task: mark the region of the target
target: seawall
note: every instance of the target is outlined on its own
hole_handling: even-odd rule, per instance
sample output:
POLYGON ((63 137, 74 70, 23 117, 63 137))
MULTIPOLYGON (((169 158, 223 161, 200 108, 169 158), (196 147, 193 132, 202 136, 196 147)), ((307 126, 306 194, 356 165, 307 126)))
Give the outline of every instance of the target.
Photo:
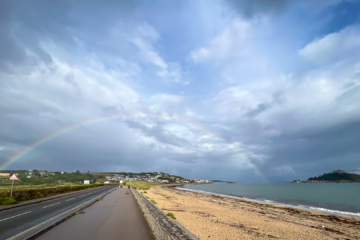
POLYGON ((131 191, 138 203, 141 209, 142 210, 147 221, 154 234, 158 240, 200 240, 200 238, 194 235, 179 222, 167 216, 165 212, 157 206, 149 201, 149 200, 132 187, 131 186, 131 191))

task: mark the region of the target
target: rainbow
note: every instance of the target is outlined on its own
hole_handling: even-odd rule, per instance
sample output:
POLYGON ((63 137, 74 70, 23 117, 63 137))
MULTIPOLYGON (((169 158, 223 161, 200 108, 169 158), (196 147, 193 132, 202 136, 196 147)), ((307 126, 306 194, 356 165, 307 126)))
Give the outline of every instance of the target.
MULTIPOLYGON (((105 121, 114 119, 129 118, 129 115, 123 116, 125 115, 111 115, 113 116, 108 116, 89 120, 74 124, 53 133, 37 141, 26 147, 0 165, 0 170, 3 170, 13 163, 15 162, 32 150, 37 147, 61 135, 71 131, 78 128, 105 121)), ((197 124, 187 121, 183 121, 175 120, 169 117, 158 116, 144 115, 141 116, 131 116, 139 118, 142 117, 146 117, 162 119, 169 121, 179 122, 192 127, 200 130, 207 133, 216 138, 220 140, 227 145, 234 151, 240 155, 242 159, 243 159, 255 170, 256 174, 260 176, 266 183, 266 179, 254 163, 243 154, 240 148, 237 147, 227 141, 223 138, 219 136, 205 128, 197 124)))

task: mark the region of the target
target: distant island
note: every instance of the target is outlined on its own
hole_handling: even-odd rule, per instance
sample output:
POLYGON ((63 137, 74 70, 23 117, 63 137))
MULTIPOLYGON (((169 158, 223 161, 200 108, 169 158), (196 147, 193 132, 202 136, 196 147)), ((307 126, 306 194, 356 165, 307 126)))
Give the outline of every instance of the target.
POLYGON ((337 169, 339 170, 335 170, 331 173, 325 173, 317 177, 311 177, 306 181, 295 180, 291 183, 324 183, 328 182, 330 183, 334 182, 338 183, 343 182, 341 183, 354 182, 360 182, 360 174, 348 173, 343 170, 337 169))

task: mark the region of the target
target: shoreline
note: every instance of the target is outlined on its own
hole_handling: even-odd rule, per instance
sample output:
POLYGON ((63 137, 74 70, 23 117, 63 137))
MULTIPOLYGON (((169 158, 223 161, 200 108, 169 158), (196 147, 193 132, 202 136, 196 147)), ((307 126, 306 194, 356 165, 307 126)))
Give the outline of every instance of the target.
MULTIPOLYGON (((307 205, 295 205, 286 203, 278 202, 271 200, 264 200, 248 198, 240 196, 209 192, 200 190, 196 190, 183 188, 179 188, 177 187, 186 186, 190 184, 185 184, 187 185, 180 185, 175 187, 176 189, 184 191, 188 191, 193 192, 205 194, 218 196, 230 198, 239 199, 245 201, 255 202, 264 204, 268 204, 278 206, 286 207, 296 209, 309 211, 313 211, 326 214, 339 216, 360 218, 360 212, 358 213, 342 211, 333 209, 321 208, 313 206, 307 205)), ((168 186, 171 187, 173 186, 168 186)))
POLYGON ((265 202, 259 202, 224 196, 218 196, 214 194, 208 194, 177 189, 178 186, 189 184, 168 184, 152 187, 145 192, 140 190, 142 194, 152 200, 167 213, 173 213, 178 221, 196 235, 203 239, 271 239, 325 239, 360 239, 360 220, 356 217, 333 215, 312 210, 297 209, 265 202))

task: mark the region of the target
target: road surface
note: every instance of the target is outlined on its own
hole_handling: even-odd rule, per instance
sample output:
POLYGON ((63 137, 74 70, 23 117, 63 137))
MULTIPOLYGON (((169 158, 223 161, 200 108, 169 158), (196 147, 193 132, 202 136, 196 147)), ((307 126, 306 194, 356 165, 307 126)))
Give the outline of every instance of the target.
POLYGON ((97 202, 84 210, 79 214, 72 217, 38 238, 38 240, 93 240, 156 240, 142 213, 135 199, 130 190, 127 187, 118 189, 105 196, 102 200, 97 202))
POLYGON ((42 227, 47 224, 43 222, 51 223, 51 219, 57 219, 53 217, 60 216, 64 217, 70 214, 72 209, 91 200, 100 195, 116 187, 113 186, 106 186, 91 189, 77 193, 62 197, 42 202, 19 207, 0 211, 0 239, 23 239, 37 229, 42 227), (42 225, 35 228, 33 228, 40 224, 42 225), (34 229, 31 232, 30 229, 34 229), (20 237, 19 234, 23 234, 20 237), (17 235, 19 237, 13 237, 17 235))

